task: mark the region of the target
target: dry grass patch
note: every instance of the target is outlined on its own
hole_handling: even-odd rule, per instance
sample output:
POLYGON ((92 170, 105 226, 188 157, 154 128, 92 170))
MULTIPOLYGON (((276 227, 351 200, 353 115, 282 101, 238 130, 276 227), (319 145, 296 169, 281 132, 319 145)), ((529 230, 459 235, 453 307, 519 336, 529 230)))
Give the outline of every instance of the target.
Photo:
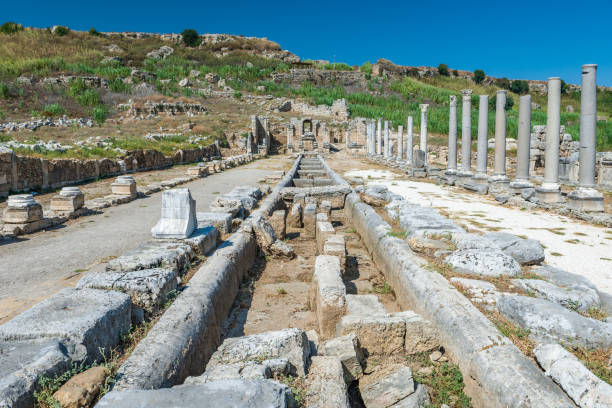
POLYGON ((610 359, 612 355, 612 348, 606 349, 596 349, 590 350, 578 347, 565 347, 571 352, 594 374, 602 380, 612 385, 612 367, 610 364, 610 359))

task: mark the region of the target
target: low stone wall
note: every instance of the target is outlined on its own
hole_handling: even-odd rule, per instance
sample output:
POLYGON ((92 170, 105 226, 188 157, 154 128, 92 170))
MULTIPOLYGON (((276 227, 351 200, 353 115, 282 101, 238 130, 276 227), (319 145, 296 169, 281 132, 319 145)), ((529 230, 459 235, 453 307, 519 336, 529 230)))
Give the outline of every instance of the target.
POLYGON ((439 333, 440 339, 458 363, 464 376, 468 392, 476 406, 499 407, 568 407, 575 406, 560 389, 539 370, 537 366, 518 350, 507 337, 502 336, 489 320, 481 313, 442 276, 436 272, 425 270, 421 265, 421 261, 414 255, 406 241, 390 236, 391 226, 369 206, 361 202, 357 194, 353 193, 347 196, 345 208, 346 216, 351 218, 356 229, 374 260, 394 289, 401 306, 415 310, 433 323, 439 333))
POLYGON ((177 164, 196 162, 204 158, 208 158, 220 155, 215 144, 206 147, 176 151, 172 156, 164 156, 161 152, 154 150, 137 150, 131 151, 122 159, 88 159, 84 160, 74 159, 48 159, 26 156, 19 156, 9 149, 0 149, 0 196, 5 196, 12 192, 24 191, 36 189, 53 189, 94 179, 114 176, 128 172, 145 171, 164 168, 177 164))

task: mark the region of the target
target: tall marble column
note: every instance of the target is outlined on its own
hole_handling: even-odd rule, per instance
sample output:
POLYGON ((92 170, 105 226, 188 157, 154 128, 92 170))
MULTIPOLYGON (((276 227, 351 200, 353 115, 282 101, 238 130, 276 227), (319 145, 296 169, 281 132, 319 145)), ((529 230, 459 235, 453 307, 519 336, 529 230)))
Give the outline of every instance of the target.
POLYGON ((290 124, 287 128, 287 146, 288 150, 292 152, 293 150, 293 137, 294 129, 292 124, 290 124))
POLYGON ((376 152, 376 123, 374 119, 371 119, 369 122, 370 142, 370 154, 375 156, 376 152))
POLYGON ((530 151, 531 111, 531 95, 525 95, 520 97, 519 107, 518 130, 518 134, 517 143, 518 147, 517 154, 517 166, 515 179, 511 182, 509 186, 514 193, 520 193, 523 188, 532 188, 533 184, 529 180, 530 151))
POLYGON ((411 166, 413 163, 413 152, 414 148, 413 137, 413 118, 412 116, 408 116, 407 121, 407 160, 411 166))
POLYGON ((471 178, 472 174, 471 167, 471 105, 472 89, 466 89, 461 91, 462 95, 462 133, 461 137, 462 149, 462 154, 461 169, 458 173, 458 177, 462 179, 471 178))
POLYGON ((448 152, 447 171, 444 173, 449 176, 456 175, 457 171, 457 98, 454 94, 450 96, 449 111, 449 125, 448 148, 448 152))
POLYGON ((487 167, 488 145, 488 103, 489 99, 488 95, 479 95, 479 110, 478 127, 477 150, 477 160, 476 173, 473 178, 476 180, 487 180, 487 167))
POLYGON ((366 153, 368 156, 372 154, 371 133, 371 122, 368 118, 366 121, 366 144, 365 142, 366 148, 366 153))
POLYGON ((581 108, 580 119, 580 143, 579 166, 579 187, 568 195, 568 205, 571 209, 583 211, 604 211, 603 200, 603 195, 595 189, 596 161, 596 78, 597 64, 587 64, 582 66, 581 108))
POLYGON ((252 143, 253 135, 252 131, 249 131, 247 135, 246 148, 246 152, 247 154, 251 154, 253 150, 252 147, 252 143))
POLYGON ((389 123, 386 119, 384 122, 384 144, 383 149, 385 158, 390 156, 390 148, 389 143, 390 145, 389 134, 389 123))
POLYGON ((420 132, 420 148, 424 153, 424 166, 427 167, 427 114, 428 104, 420 104, 419 106, 421 111, 420 132))
POLYGON ((545 171, 543 184, 536 188, 536 196, 539 201, 547 203, 556 203, 562 201, 560 192, 559 175, 559 155, 560 133, 561 88, 561 79, 557 77, 548 78, 547 90, 548 98, 546 132, 545 163, 545 171))
POLYGON ((376 154, 381 156, 382 152, 382 119, 379 118, 377 121, 376 145, 376 154))
POLYGON ((508 183, 508 178, 506 175, 506 124, 507 120, 505 107, 506 103, 506 90, 498 90, 496 96, 496 108, 495 131, 495 149, 494 174, 490 180, 493 183, 508 183))
POLYGON ((404 153, 403 148, 404 144, 403 135, 403 126, 399 124, 398 128, 397 135, 397 160, 401 162, 404 158, 404 153))

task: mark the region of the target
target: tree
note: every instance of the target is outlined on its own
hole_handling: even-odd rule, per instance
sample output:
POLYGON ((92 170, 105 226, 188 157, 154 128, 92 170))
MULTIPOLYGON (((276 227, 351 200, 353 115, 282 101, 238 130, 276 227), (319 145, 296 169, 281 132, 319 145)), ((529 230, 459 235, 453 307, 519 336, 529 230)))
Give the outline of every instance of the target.
POLYGON ((182 33, 182 39, 185 45, 189 47, 195 47, 201 44, 201 38, 198 34, 194 29, 185 29, 182 33))
POLYGON ((92 28, 89 29, 89 34, 93 36, 101 36, 102 34, 96 30, 96 29, 92 27, 92 28))
POLYGON ((440 63, 438 67, 438 71, 439 75, 444 76, 449 76, 449 72, 448 65, 446 64, 440 63))
POLYGON ((505 77, 501 78, 498 78, 496 81, 496 85, 501 88, 508 90, 510 89, 510 81, 505 77))
POLYGON ((53 33, 54 34, 58 36, 64 36, 69 33, 70 29, 64 26, 55 26, 52 31, 53 33))
MULTIPOLYGON (((504 108, 505 112, 511 110, 514 105, 514 101, 511 96, 507 96, 506 98, 506 102, 504 108)), ((489 106, 491 110, 495 110, 496 108, 496 99, 497 95, 496 95, 491 98, 489 102, 489 106)))
POLYGON ((563 94, 567 94, 568 92, 568 87, 565 81, 563 80, 561 80, 561 93, 563 94))
POLYGON ((474 71, 474 74, 473 79, 475 83, 480 84, 484 81, 485 77, 485 72, 482 70, 478 69, 474 71))
POLYGON ((460 76, 459 75, 458 71, 456 69, 454 70, 453 71, 453 75, 456 77, 460 76))
POLYGON ((24 29, 22 25, 17 23, 11 22, 6 22, 0 26, 0 33, 7 34, 12 34, 23 30, 24 29))
POLYGON ((529 85, 527 81, 523 80, 513 80, 510 87, 510 90, 515 93, 520 94, 524 94, 528 92, 529 90, 529 85))

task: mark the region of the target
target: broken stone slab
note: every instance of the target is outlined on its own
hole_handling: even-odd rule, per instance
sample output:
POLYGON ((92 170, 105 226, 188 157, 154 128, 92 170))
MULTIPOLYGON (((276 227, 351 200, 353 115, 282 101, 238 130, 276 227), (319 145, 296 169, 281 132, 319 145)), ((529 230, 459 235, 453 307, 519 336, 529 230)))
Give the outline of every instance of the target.
POLYGON ((215 227, 211 226, 205 226, 207 227, 198 228, 193 232, 189 238, 178 240, 179 239, 171 240, 165 240, 171 242, 181 242, 190 245, 195 252, 199 254, 205 254, 216 247, 219 235, 218 231, 215 227))
POLYGON ((579 407, 600 408, 608 407, 612 406, 612 386, 599 378, 590 371, 572 354, 558 344, 539 344, 534 350, 535 358, 546 373, 546 375, 552 378, 554 382, 558 384, 579 407))
POLYGON ((601 301, 598 290, 593 283, 585 277, 575 274, 547 265, 541 265, 539 266, 535 266, 530 269, 531 272, 543 278, 553 284, 565 289, 572 291, 578 291, 583 293, 582 302, 588 302, 591 298, 594 302, 594 306, 600 307, 601 301))
POLYGON ((397 209, 395 218, 399 218, 401 228, 406 231, 408 237, 416 236, 433 237, 443 235, 448 235, 456 233, 465 233, 465 230, 458 226, 451 220, 443 216, 435 209, 405 202, 401 202, 397 209))
POLYGON ((310 347, 305 333, 302 329, 293 328, 256 334, 248 336, 225 339, 212 356, 206 367, 207 370, 218 365, 225 365, 260 359, 263 357, 266 359, 276 359, 280 358, 287 359, 291 366, 291 374, 303 376, 305 375, 310 353, 310 347))
POLYGON ((312 237, 315 237, 316 231, 315 232, 316 224, 316 214, 317 206, 313 203, 309 203, 304 207, 303 216, 303 225, 305 234, 312 237))
MULTIPOLYGON (((425 408, 430 407, 431 403, 427 389, 425 385, 421 384, 417 384, 414 392, 398 402, 391 407, 394 408, 425 408)), ((444 407, 444 403, 443 405, 440 407, 444 407)))
POLYGON ((196 216, 198 228, 200 228, 208 226, 212 226, 222 233, 225 234, 231 233, 232 229, 232 214, 228 212, 229 213, 219 212, 197 212, 196 216))
POLYGON ((412 373, 409 367, 403 366, 392 366, 387 369, 379 373, 374 374, 371 378, 366 377, 368 383, 362 384, 363 379, 359 385, 362 399, 366 408, 387 408, 392 406, 415 392, 416 388, 412 373))
POLYGON ((458 250, 468 249, 489 250, 500 250, 501 248, 492 240, 486 238, 482 235, 473 233, 460 233, 452 235, 452 241, 455 245, 458 250))
POLYGON ((71 359, 62 343, 57 339, 36 339, 38 340, 14 341, 0 341, 0 407, 27 408, 34 406, 34 395, 39 379, 43 377, 54 378, 60 375, 70 367, 71 359))
POLYGON ((7 203, 7 207, 4 211, 2 221, 6 224, 22 224, 36 222, 43 219, 43 210, 41 204, 35 201, 35 200, 31 194, 22 194, 18 195, 13 195, 8 197, 7 203))
POLYGON ((484 234, 484 238, 492 241, 500 247, 502 251, 511 256, 521 265, 528 265, 537 264, 543 262, 545 258, 544 250, 542 246, 538 241, 531 239, 524 239, 509 233, 497 232, 484 234))
POLYGON ((492 283, 485 281, 472 279, 452 277, 449 282, 457 284, 465 290, 470 298, 473 302, 482 303, 486 305, 495 305, 500 294, 492 283))
POLYGON ((404 347, 406 328, 405 321, 401 317, 383 316, 370 316, 348 315, 341 318, 337 326, 337 336, 343 336, 351 334, 355 334, 359 340, 362 348, 366 355, 390 355, 403 353, 404 347))
POLYGON ((324 246, 327 239, 331 236, 335 234, 335 231, 331 222, 327 221, 316 221, 316 230, 315 234, 318 254, 324 254, 324 246))
POLYGON ((251 224, 256 236, 257 243, 261 250, 267 254, 269 254, 269 248, 274 244, 277 239, 275 232, 270 222, 263 216, 260 215, 252 218, 251 224))
POLYGON ((168 269, 157 268, 155 269, 150 269, 126 272, 110 272, 90 273, 84 276, 79 282, 77 287, 82 289, 86 288, 110 290, 116 290, 128 294, 131 298, 134 305, 151 313, 159 309, 165 302, 169 293, 175 289, 177 285, 177 275, 174 270, 168 269))
POLYGON ((199 376, 188 377, 183 384, 188 385, 196 385, 214 381, 229 379, 265 379, 272 378, 276 375, 288 375, 291 370, 291 366, 287 359, 270 359, 261 361, 243 361, 238 363, 223 365, 223 364, 211 367, 205 371, 205 373, 199 376))
POLYGON ((137 390, 113 391, 107 394, 95 405, 99 408, 139 408, 162 407, 190 408, 215 407, 250 408, 289 408, 295 406, 291 391, 288 386, 272 380, 250 379, 230 379, 210 382, 199 385, 182 385, 169 388, 164 388, 152 390, 137 390))
POLYGON ((59 338, 65 346, 70 357, 76 361, 86 361, 90 362, 99 360, 118 344, 122 335, 129 332, 131 323, 131 304, 129 296, 121 292, 90 289, 80 289, 66 288, 49 298, 31 307, 0 327, 0 341, 27 340, 49 338, 59 338))
POLYGON ((302 206, 300 202, 294 202, 291 208, 290 212, 287 217, 287 223, 290 227, 295 228, 302 228, 302 206))
POLYGON ((233 218, 239 217, 240 218, 244 218, 245 214, 244 213, 245 211, 241 200, 236 198, 230 198, 219 196, 210 204, 210 212, 225 213, 230 213, 233 218))
POLYGON ((208 168, 203 166, 192 166, 194 167, 189 167, 187 170, 187 175, 190 176, 194 176, 198 178, 205 177, 208 175, 208 168))
POLYGON ((285 239, 286 233, 286 210, 275 210, 269 218, 269 221, 273 228, 277 238, 281 240, 285 239))
POLYGON ((341 267, 344 270, 346 262, 346 244, 345 240, 344 235, 340 234, 335 234, 328 236, 323 247, 323 255, 337 256, 339 258, 341 267))
POLYGON ((364 190, 361 194, 361 198, 365 203, 377 207, 385 206, 390 199, 390 195, 387 187, 380 185, 367 185, 364 190))
POLYGON ((609 348, 612 344, 612 324, 585 317, 548 300, 510 294, 504 294, 497 300, 497 307, 500 313, 520 327, 530 331, 530 337, 538 341, 548 342, 552 341, 590 348, 609 348))
POLYGON ((460 273, 492 277, 501 276, 516 276, 521 273, 521 267, 512 257, 499 250, 473 249, 465 249, 455 251, 445 258, 445 262, 449 264, 454 270, 460 273))
POLYGON ((519 287, 529 293, 541 298, 551 301, 571 310, 578 311, 576 310, 585 311, 592 307, 599 307, 599 295, 591 290, 578 290, 566 287, 562 288, 546 281, 538 279, 513 279, 512 282, 515 286, 519 287))
POLYGON ((325 213, 329 216, 331 216, 332 204, 330 201, 326 200, 322 200, 320 203, 319 207, 321 212, 325 213))
POLYGON ((376 295, 360 295, 346 294, 347 315, 370 316, 383 315, 381 316, 387 315, 387 311, 376 295))
POLYGON ((178 273, 183 272, 186 268, 191 260, 195 257, 195 253, 192 247, 186 243, 161 240, 155 240, 141 243, 135 248, 112 260, 107 264, 105 269, 108 271, 120 271, 124 272, 147 269, 160 268, 169 268, 178 273))
POLYGON ((243 186, 237 186, 233 188, 229 194, 237 196, 247 196, 251 197, 256 200, 262 199, 262 192, 260 188, 256 186, 251 186, 245 185, 243 186))
POLYGON ((151 231, 154 238, 176 238, 181 239, 188 238, 197 227, 197 223, 195 208, 195 201, 191 196, 189 189, 185 188, 169 190, 162 192, 162 201, 161 218, 151 231))
POLYGON ((485 195, 488 193, 488 186, 489 185, 480 183, 469 181, 463 182, 463 186, 466 190, 471 191, 478 194, 485 195))
POLYGON ((359 379, 363 374, 362 363, 364 359, 359 340, 355 334, 349 334, 349 335, 333 338, 321 344, 320 349, 320 355, 337 357, 343 365, 345 383, 349 384, 353 381, 359 379))
POLYGON ((63 187, 59 194, 52 197, 50 204, 50 210, 60 212, 73 212, 81 208, 84 204, 84 195, 81 190, 77 187, 63 187))
POLYGON ((290 245, 283 241, 277 239, 274 243, 270 246, 269 251, 272 256, 281 258, 292 259, 295 257, 295 253, 293 249, 290 245))
POLYGON ((99 393, 101 389, 105 384, 107 375, 111 372, 105 367, 101 366, 94 366, 72 377, 53 394, 53 398, 59 402, 63 408, 77 408, 90 406, 99 393))
POLYGON ((305 406, 308 408, 326 408, 330 407, 339 408, 349 408, 350 406, 347 391, 347 387, 343 375, 343 368, 339 359, 333 356, 314 356, 312 360, 307 380, 306 393, 306 402, 305 406))
POLYGON ((134 199, 137 195, 136 180, 131 176, 123 175, 117 177, 111 185, 111 190, 112 194, 120 196, 128 196, 134 199))
POLYGON ((440 346, 437 333, 434 327, 430 321, 425 319, 413 311, 403 311, 392 314, 392 316, 402 318, 404 321, 406 328, 404 342, 404 351, 409 354, 415 354, 432 350, 437 348, 440 346))
POLYGON ((346 289, 342 280, 339 258, 337 257, 325 255, 320 255, 316 257, 310 299, 311 309, 316 314, 319 327, 319 332, 322 338, 329 338, 334 337, 336 330, 336 325, 346 311, 346 289))

